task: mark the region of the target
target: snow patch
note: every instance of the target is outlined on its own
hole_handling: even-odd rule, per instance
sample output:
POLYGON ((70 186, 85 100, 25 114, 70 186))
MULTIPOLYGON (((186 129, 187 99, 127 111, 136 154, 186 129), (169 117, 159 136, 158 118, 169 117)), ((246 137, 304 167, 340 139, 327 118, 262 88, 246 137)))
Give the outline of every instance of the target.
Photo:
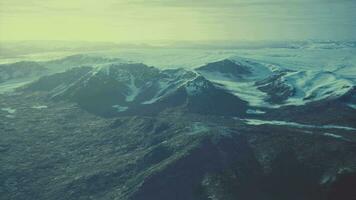
POLYGON ((356 105, 354 104, 347 104, 348 106, 354 109, 356 109, 356 105))
POLYGON ((212 79, 213 82, 217 84, 217 86, 230 92, 241 99, 249 103, 250 106, 261 107, 271 107, 271 105, 267 102, 265 102, 265 98, 267 98, 267 94, 266 94, 255 87, 255 83, 253 82, 238 82, 221 78, 219 79, 212 79))
POLYGON ((132 102, 140 92, 140 88, 136 87, 135 82, 135 81, 134 77, 130 74, 130 83, 128 84, 129 92, 126 97, 126 101, 128 102, 132 102))
POLYGON ((321 180, 320 183, 321 184, 323 185, 329 183, 333 182, 335 180, 335 176, 329 175, 324 175, 321 180))
POLYGON ((199 94, 203 92, 203 89, 207 87, 207 83, 203 80, 198 80, 199 77, 195 78, 195 79, 188 82, 187 83, 185 87, 186 91, 188 94, 189 95, 195 95, 199 94))
POLYGON ((9 114, 14 114, 16 111, 16 109, 13 109, 9 107, 5 108, 1 108, 1 110, 7 112, 9 114))
POLYGON ((22 79, 20 80, 12 80, 5 82, 4 82, 0 84, 0 94, 5 94, 3 93, 11 92, 15 91, 15 89, 19 88, 29 83, 30 83, 36 79, 22 79))
POLYGON ((171 85, 171 81, 163 79, 158 82, 158 91, 155 96, 151 99, 143 102, 140 104, 151 104, 156 102, 164 96, 170 93, 176 88, 174 86, 173 89, 170 90, 168 89, 171 85))
POLYGON ((49 107, 45 105, 39 105, 37 106, 33 106, 30 108, 37 109, 45 109, 49 107))
POLYGON ((242 119, 244 120, 246 124, 253 125, 270 125, 285 126, 289 126, 298 128, 302 128, 321 129, 338 129, 352 131, 356 131, 356 128, 344 126, 334 125, 311 125, 298 123, 294 122, 282 121, 273 120, 269 121, 268 120, 250 119, 242 119))
POLYGON ((127 107, 118 105, 114 105, 111 107, 115 108, 118 112, 123 112, 127 110, 129 108, 127 107))
POLYGON ((344 137, 336 134, 330 133, 325 133, 322 135, 326 136, 331 137, 338 139, 342 139, 344 137))
POLYGON ((249 109, 245 112, 248 114, 264 114, 267 112, 260 110, 249 109))
POLYGON ((194 122, 189 128, 189 132, 186 134, 191 135, 193 135, 205 132, 207 132, 211 129, 209 127, 204 124, 200 122, 194 122))

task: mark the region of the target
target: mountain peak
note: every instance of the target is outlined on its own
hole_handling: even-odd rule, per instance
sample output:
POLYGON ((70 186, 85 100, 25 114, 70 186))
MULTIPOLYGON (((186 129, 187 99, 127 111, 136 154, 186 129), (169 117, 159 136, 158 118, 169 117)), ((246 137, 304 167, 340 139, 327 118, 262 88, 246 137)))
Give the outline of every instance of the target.
POLYGON ((251 71, 249 67, 242 65, 229 59, 225 59, 223 60, 210 63, 196 69, 197 71, 202 72, 211 72, 220 73, 226 76, 238 77, 242 77, 240 76, 251 74, 251 71))
POLYGON ((197 77, 192 80, 188 81, 185 86, 186 90, 189 95, 195 95, 203 93, 205 90, 209 90, 210 88, 214 87, 213 84, 202 76, 200 75, 197 76, 197 77))

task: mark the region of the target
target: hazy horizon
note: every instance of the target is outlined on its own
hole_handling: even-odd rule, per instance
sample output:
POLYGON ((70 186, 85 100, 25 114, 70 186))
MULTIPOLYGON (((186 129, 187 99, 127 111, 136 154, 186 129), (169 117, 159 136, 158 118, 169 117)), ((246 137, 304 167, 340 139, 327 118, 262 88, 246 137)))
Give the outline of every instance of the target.
POLYGON ((17 0, 2 0, 0 4, 0 41, 41 40, 105 42, 103 41, 122 43, 157 41, 227 41, 284 40, 356 40, 356 19, 356 0, 290 0, 286 1, 276 0, 223 0, 218 2, 211 0, 200 0, 196 1, 158 0, 145 1, 141 0, 104 0, 99 3, 93 0, 77 0, 73 1, 65 0, 50 0, 46 1, 38 0, 21 1, 17 0))

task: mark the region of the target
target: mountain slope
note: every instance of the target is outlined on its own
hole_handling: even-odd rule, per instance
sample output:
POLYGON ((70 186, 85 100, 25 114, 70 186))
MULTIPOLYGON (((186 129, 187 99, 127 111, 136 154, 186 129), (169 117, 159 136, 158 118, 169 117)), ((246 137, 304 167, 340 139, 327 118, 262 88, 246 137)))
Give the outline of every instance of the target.
POLYGON ((224 116, 198 115, 183 113, 162 113, 156 116, 146 116, 103 118, 89 113, 71 102, 58 102, 50 101, 43 95, 17 95, 0 97, 0 107, 6 106, 16 109, 16 119, 4 117, 0 111, 0 129, 2 136, 0 147, 3 163, 0 167, 0 198, 13 200, 41 199, 91 199, 106 200, 111 199, 134 200, 168 199, 179 200, 195 199, 208 200, 213 197, 219 200, 248 199, 255 200, 265 199, 270 200, 299 199, 322 200, 346 200, 354 195, 355 171, 356 156, 355 145, 356 138, 353 132, 341 130, 324 130, 268 125, 247 125, 243 121, 224 116), (35 104, 49 106, 42 109, 31 108, 35 104))
POLYGON ((71 70, 40 79, 40 80, 28 86, 27 90, 39 90, 44 89, 48 91, 54 99, 64 99, 76 102, 85 109, 91 112, 104 116, 147 114, 156 114, 168 108, 178 108, 184 111, 198 113, 205 113, 227 115, 241 115, 245 113, 246 107, 246 103, 222 89, 216 87, 209 81, 195 72, 183 70, 161 70, 141 64, 111 64, 103 66, 90 68, 83 67, 71 70))
POLYGON ((355 110, 353 106, 356 105, 352 82, 331 72, 317 71, 297 71, 281 69, 277 66, 244 59, 234 58, 236 59, 217 61, 198 68, 194 70, 176 69, 161 70, 141 64, 103 64, 93 67, 84 67, 74 68, 66 72, 44 77, 28 86, 27 90, 48 92, 51 98, 59 100, 69 100, 77 103, 83 108, 98 115, 110 117, 114 116, 143 115, 155 115, 168 109, 179 110, 183 112, 229 116, 237 116, 242 117, 247 116, 258 117, 262 119, 292 121, 303 123, 308 123, 308 117, 302 117, 307 115, 311 117, 317 115, 313 110, 319 110, 325 114, 316 121, 312 120, 316 124, 321 124, 333 122, 337 116, 329 114, 338 110, 340 116, 344 116, 346 120, 340 121, 340 125, 352 126, 355 110))
POLYGON ((44 75, 48 73, 48 68, 47 68, 40 64, 35 62, 22 61, 22 62, 13 63, 9 64, 4 64, 0 65, 0 83, 17 79, 34 78, 44 75))
POLYGON ((50 199, 63 200, 91 199, 104 200, 118 199, 123 200, 158 200, 162 199, 183 200, 233 200, 237 199, 260 200, 349 200, 356 196, 354 188, 356 181, 356 161, 355 108, 351 107, 356 103, 355 88, 343 88, 350 83, 343 77, 323 71, 311 72, 280 69, 273 65, 238 58, 215 62, 194 70, 177 69, 163 70, 141 64, 104 63, 91 66, 75 67, 63 72, 45 76, 12 94, 0 94, 0 153, 2 162, 0 166, 0 199, 19 200, 46 200, 50 199), (303 103, 298 104, 289 102, 296 98, 303 103))
POLYGON ((262 107, 277 107, 289 105, 303 105, 312 102, 325 100, 339 98, 348 93, 352 89, 354 84, 350 81, 331 72, 325 71, 297 71, 282 69, 277 66, 263 63, 259 63, 255 61, 249 61, 244 59, 240 60, 224 60, 208 64, 195 69, 200 73, 218 86, 224 88, 239 97, 249 102, 251 106, 262 107))

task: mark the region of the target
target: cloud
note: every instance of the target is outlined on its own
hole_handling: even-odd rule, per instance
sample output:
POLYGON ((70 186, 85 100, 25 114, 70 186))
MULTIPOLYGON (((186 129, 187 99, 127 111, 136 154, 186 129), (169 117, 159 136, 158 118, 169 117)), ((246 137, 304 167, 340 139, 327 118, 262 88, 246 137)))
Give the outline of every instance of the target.
POLYGON ((31 37, 47 37, 51 40, 61 36, 58 31, 63 29, 62 35, 70 33, 64 29, 72 29, 71 33, 77 38, 84 37, 89 32, 93 34, 88 37, 134 38, 146 39, 202 39, 210 39, 222 38, 227 39, 239 37, 244 38, 265 38, 306 37, 315 38, 323 36, 332 38, 337 31, 339 37, 343 31, 346 35, 356 35, 356 24, 355 20, 356 0, 103 0, 99 1, 94 0, 0 0, 0 33, 7 37, 15 37, 22 38, 25 34, 33 32, 31 37), (46 30, 54 30, 53 33, 37 32, 33 27, 46 30), (83 35, 80 29, 85 30, 86 34, 83 35), (95 34, 100 31, 101 35, 95 34))
POLYGON ((210 8, 229 7, 238 7, 261 6, 285 5, 317 4, 337 3, 341 4, 347 2, 351 2, 356 3, 356 0, 218 0, 220 1, 214 0, 193 0, 195 1, 189 0, 133 0, 128 3, 132 5, 151 6, 155 6, 178 7, 196 7, 205 8, 212 7, 210 8))

